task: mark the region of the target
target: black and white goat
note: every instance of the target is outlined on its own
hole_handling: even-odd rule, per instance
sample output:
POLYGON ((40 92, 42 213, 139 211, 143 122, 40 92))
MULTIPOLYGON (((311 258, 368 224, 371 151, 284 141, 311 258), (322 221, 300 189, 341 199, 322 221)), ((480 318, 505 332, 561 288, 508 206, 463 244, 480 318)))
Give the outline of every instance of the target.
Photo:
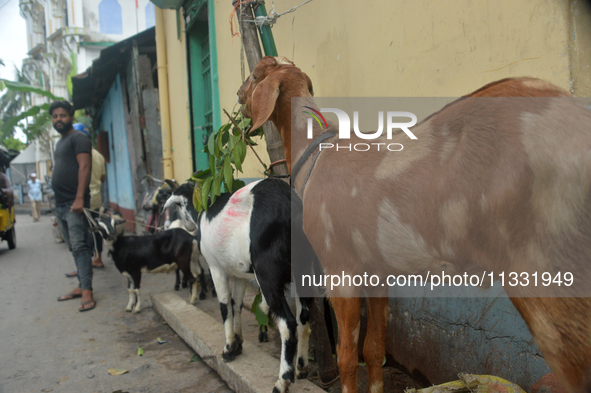
POLYGON ((282 180, 270 178, 251 183, 233 193, 222 194, 208 210, 198 214, 191 203, 195 183, 186 183, 177 188, 164 207, 177 206, 186 228, 196 228, 200 251, 208 263, 217 292, 224 326, 226 342, 222 355, 224 360, 230 361, 242 352, 241 311, 247 280, 256 278, 263 297, 261 308, 275 318, 282 339, 282 349, 279 376, 273 392, 285 392, 296 376, 303 378, 306 374, 309 327, 308 298, 296 298, 297 323, 288 305, 284 292, 291 281, 291 227, 290 186, 282 180), (234 288, 231 294, 229 280, 234 277, 234 288), (296 354, 298 367, 293 367, 296 354))
MULTIPOLYGON (((180 270, 178 267, 175 271, 175 281, 174 290, 177 291, 181 288, 187 288, 188 286, 187 277, 183 275, 183 277, 181 280, 180 274, 180 270)), ((172 221, 169 226, 164 229, 172 229, 177 228, 186 229, 182 223, 182 220, 178 219, 172 221)), ((193 252, 192 257, 192 264, 195 265, 199 263, 198 258, 200 256, 193 252)))
MULTIPOLYGON (((197 282, 190 266, 193 255, 199 253, 197 242, 194 237, 185 230, 180 228, 171 229, 147 236, 124 236, 116 229, 119 219, 108 217, 101 218, 98 224, 100 233, 118 270, 127 278, 129 298, 126 311, 136 313, 141 310, 140 286, 142 269, 152 273, 167 273, 179 268, 187 278, 191 289, 190 303, 194 305, 197 295, 197 282)), ((200 299, 205 298, 206 286, 203 271, 197 264, 197 271, 200 278, 201 286, 200 299)))

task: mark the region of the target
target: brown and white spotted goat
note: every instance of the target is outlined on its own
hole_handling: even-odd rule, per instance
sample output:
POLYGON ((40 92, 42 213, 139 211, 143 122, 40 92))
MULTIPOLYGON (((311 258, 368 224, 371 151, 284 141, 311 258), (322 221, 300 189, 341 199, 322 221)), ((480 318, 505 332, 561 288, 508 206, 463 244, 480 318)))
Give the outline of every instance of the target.
MULTIPOLYGON (((304 202, 304 229, 327 274, 363 275, 368 270, 384 279, 387 274, 423 274, 437 271, 449 274, 467 272, 557 272, 578 269, 576 279, 590 283, 591 272, 591 111, 578 103, 566 92, 539 79, 523 78, 498 81, 450 104, 411 129, 417 140, 410 140, 403 132, 371 142, 403 143, 404 150, 375 155, 326 148, 317 156, 318 147, 292 181, 304 202), (313 157, 317 157, 306 184, 302 191, 313 157), (497 97, 536 97, 506 99, 497 97)), ((509 296, 527 323, 546 360, 568 390, 574 392, 591 392, 591 297, 534 297, 533 286, 508 289, 509 296)), ((291 97, 303 97, 306 106, 317 109, 312 96, 312 84, 307 75, 284 58, 264 57, 238 92, 244 115, 253 118, 253 129, 271 119, 281 134, 289 169, 299 159, 311 140, 307 139, 307 117, 300 108, 291 109, 291 97)), ((343 392, 357 392, 358 341, 362 288, 340 287, 330 293, 339 328, 338 356, 343 392)), ((385 291, 382 296, 367 298, 368 327, 363 354, 368 367, 371 393, 383 391, 381 363, 384 356, 388 301, 385 291)), ((353 135, 347 143, 368 142, 353 135)), ((323 132, 314 125, 314 138, 323 132)), ((336 137, 325 141, 337 145, 336 137)))

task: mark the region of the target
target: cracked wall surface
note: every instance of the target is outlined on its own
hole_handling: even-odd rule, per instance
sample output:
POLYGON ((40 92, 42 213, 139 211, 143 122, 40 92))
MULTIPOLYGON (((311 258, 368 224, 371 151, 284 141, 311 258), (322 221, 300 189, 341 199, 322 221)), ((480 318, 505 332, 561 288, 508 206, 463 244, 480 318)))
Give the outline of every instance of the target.
POLYGON ((412 374, 421 374, 433 384, 438 384, 457 379, 457 374, 461 372, 499 376, 516 383, 528 392, 537 380, 550 371, 521 316, 507 297, 447 298, 391 298, 387 345, 387 351, 412 374))

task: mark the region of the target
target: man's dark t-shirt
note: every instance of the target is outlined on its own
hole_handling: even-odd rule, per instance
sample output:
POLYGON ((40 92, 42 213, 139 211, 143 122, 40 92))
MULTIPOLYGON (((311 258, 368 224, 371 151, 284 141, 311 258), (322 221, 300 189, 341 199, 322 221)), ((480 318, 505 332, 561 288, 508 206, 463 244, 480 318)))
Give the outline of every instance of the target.
MULTIPOLYGON (((52 180, 52 187, 55 194, 56 206, 61 206, 73 203, 76 197, 78 186, 78 177, 79 165, 76 156, 82 153, 92 154, 92 145, 89 137, 79 131, 75 131, 65 137, 59 139, 56 145, 54 153, 54 164, 52 180)), ((84 197, 84 206, 88 208, 90 205, 90 191, 87 185, 84 197)))

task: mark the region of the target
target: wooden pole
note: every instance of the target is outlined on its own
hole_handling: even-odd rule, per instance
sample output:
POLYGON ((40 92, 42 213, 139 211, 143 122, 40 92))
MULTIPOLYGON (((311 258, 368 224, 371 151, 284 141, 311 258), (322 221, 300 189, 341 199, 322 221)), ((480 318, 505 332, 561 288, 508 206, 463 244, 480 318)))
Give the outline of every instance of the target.
MULTIPOLYGON (((259 41, 258 34, 255 23, 247 22, 247 20, 254 21, 251 5, 246 4, 238 6, 237 13, 240 22, 240 28, 245 51, 250 73, 262 58, 262 54, 259 41)), ((269 157, 272 163, 285 159, 281 138, 278 131, 272 122, 267 122, 263 125, 263 129, 269 157)), ((271 169, 271 173, 275 175, 288 175, 287 167, 285 162, 275 165, 271 169)))

